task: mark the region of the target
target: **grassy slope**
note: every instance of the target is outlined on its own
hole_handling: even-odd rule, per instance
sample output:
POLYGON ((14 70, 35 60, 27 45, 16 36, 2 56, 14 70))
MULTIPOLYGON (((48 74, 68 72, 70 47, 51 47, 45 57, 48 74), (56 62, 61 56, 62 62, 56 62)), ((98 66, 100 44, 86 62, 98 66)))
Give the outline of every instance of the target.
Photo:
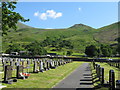
MULTIPOLYGON (((85 25, 81 24, 77 24, 69 28, 65 29, 39 29, 30 27, 22 24, 18 24, 19 28, 17 31, 18 32, 13 31, 9 32, 8 35, 3 38, 3 51, 5 51, 11 43, 12 42, 18 43, 21 44, 27 44, 33 41, 38 40, 36 41, 41 41, 45 39, 47 36, 52 37, 57 37, 64 36, 64 39, 69 40, 71 41, 74 46, 74 52, 84 52, 85 47, 90 44, 94 44, 96 45, 98 44, 95 40, 102 42, 110 43, 109 42, 115 43, 114 39, 116 39, 117 35, 117 24, 113 24, 99 29, 95 29, 85 25)), ((47 50, 50 52, 52 51, 47 50)), ((67 50, 62 50, 65 51, 67 50)))
POLYGON ((47 36, 52 37, 57 37, 64 36, 64 39, 69 40, 72 42, 75 48, 75 49, 79 49, 79 52, 81 48, 87 44, 91 43, 89 42, 94 42, 92 38, 92 34, 96 31, 93 28, 87 27, 88 30, 85 29, 85 26, 81 26, 83 27, 63 29, 56 29, 58 30, 54 29, 51 30, 47 29, 42 29, 30 28, 26 28, 17 30, 17 32, 15 31, 9 32, 7 37, 6 35, 3 39, 3 50, 7 49, 7 46, 11 44, 11 41, 17 43, 23 44, 27 44, 35 40, 40 41, 44 40, 47 36), (82 44, 80 44, 81 42, 82 40, 82 44))
POLYGON ((99 32, 94 35, 95 39, 103 43, 110 43, 110 44, 118 42, 116 40, 118 37, 118 23, 115 23, 110 25, 97 29, 99 32), (102 37, 102 38, 101 39, 101 37, 102 37))
POLYGON ((37 73, 32 73, 30 77, 27 79, 23 80, 19 79, 18 82, 11 84, 13 85, 7 84, 3 84, 8 86, 6 87, 9 88, 50 88, 57 84, 59 82, 68 75, 79 66, 83 63, 85 62, 71 62, 73 63, 69 63, 63 66, 60 66, 55 69, 52 69, 42 73, 39 73, 35 74, 37 73))

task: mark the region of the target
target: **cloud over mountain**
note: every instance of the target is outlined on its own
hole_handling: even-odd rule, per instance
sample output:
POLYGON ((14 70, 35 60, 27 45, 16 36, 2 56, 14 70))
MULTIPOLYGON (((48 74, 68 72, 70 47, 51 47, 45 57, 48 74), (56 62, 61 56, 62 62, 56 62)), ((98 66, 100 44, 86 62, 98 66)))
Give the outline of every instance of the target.
POLYGON ((53 10, 46 10, 45 13, 41 13, 38 11, 34 13, 34 16, 38 17, 42 20, 47 20, 49 18, 55 19, 61 17, 63 14, 61 12, 57 12, 53 10))

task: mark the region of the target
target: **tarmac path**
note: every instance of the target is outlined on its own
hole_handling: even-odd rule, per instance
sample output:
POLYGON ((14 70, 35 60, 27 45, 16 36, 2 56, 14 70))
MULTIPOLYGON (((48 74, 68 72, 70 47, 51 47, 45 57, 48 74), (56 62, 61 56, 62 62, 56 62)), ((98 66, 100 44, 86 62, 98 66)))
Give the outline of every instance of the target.
POLYGON ((90 67, 90 64, 88 63, 84 63, 81 65, 68 76, 60 82, 55 86, 54 85, 53 90, 56 88, 67 88, 65 89, 69 88, 71 90, 70 88, 73 88, 75 90, 82 90, 83 89, 94 90, 93 87, 92 78, 91 74, 92 74, 90 67))

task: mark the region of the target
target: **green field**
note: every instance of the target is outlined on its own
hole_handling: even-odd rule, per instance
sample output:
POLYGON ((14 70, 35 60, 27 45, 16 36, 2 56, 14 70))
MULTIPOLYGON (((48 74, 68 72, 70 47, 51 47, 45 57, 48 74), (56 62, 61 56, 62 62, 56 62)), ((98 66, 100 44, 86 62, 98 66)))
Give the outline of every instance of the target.
POLYGON ((83 63, 85 62, 71 62, 73 63, 69 63, 62 66, 57 67, 56 69, 52 69, 44 72, 42 73, 31 73, 31 75, 28 79, 22 80, 23 79, 18 79, 18 82, 11 84, 2 84, 8 87, 6 88, 51 88, 67 76, 79 66, 83 63))

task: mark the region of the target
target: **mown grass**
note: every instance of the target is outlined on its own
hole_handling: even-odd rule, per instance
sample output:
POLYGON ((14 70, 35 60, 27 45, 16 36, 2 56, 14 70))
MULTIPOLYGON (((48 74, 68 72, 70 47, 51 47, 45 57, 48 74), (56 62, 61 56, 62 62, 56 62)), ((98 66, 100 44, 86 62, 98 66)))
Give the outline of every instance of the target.
POLYGON ((97 65, 98 63, 101 67, 105 68, 104 69, 105 74, 104 72, 105 78, 105 80, 108 81, 109 79, 109 70, 114 70, 115 74, 115 80, 118 80, 118 76, 119 76, 120 69, 117 68, 109 65, 110 64, 97 62, 97 65))
POLYGON ((11 84, 2 84, 7 86, 7 88, 51 88, 63 79, 68 75, 79 66, 83 63, 85 62, 71 62, 73 63, 69 63, 65 65, 57 67, 56 69, 52 69, 44 72, 42 73, 31 73, 31 76, 27 79, 24 80, 20 79, 19 78, 18 82, 11 84))

